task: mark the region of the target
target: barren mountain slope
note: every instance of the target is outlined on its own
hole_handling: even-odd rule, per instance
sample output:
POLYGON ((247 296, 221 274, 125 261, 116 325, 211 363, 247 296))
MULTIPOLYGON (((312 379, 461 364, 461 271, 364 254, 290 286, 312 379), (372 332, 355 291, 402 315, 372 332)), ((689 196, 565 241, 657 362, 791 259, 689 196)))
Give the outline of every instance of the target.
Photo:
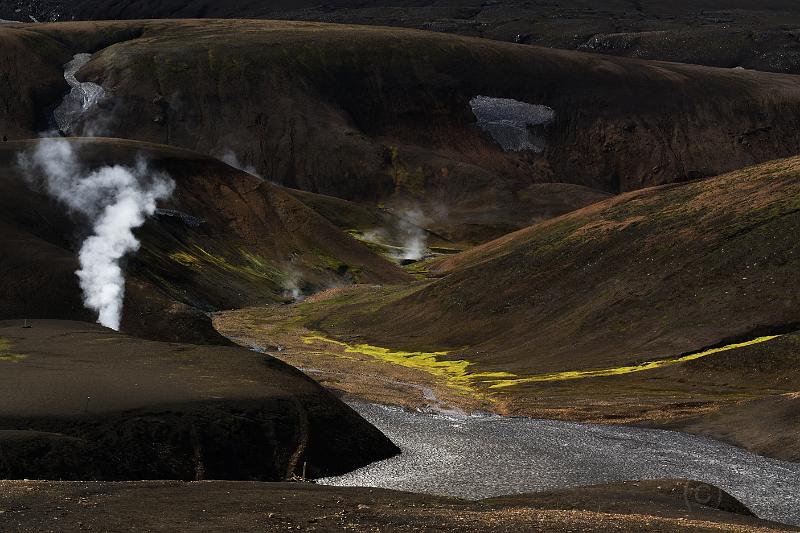
POLYGON ((181 146, 210 154, 232 152, 267 178, 292 187, 363 202, 419 205, 431 220, 430 228, 455 240, 481 241, 604 198, 602 194, 707 176, 793 153, 800 142, 795 124, 800 113, 800 91, 792 76, 612 58, 410 30, 286 22, 205 20, 1 26, 0 40, 24 47, 25 54, 2 47, 2 61, 12 64, 25 56, 47 74, 32 82, 23 68, 13 69, 9 87, 36 87, 36 92, 0 94, 16 111, 0 119, 0 129, 12 138, 36 135, 60 99, 57 81, 63 63, 75 52, 96 52, 92 59, 78 74, 79 80, 100 82, 109 98, 85 115, 86 123, 108 135, 181 146), (470 102, 477 96, 504 98, 553 109, 552 115, 537 109, 545 123, 532 127, 530 150, 506 151, 478 126, 470 102), (565 190, 563 183, 583 186, 565 190))

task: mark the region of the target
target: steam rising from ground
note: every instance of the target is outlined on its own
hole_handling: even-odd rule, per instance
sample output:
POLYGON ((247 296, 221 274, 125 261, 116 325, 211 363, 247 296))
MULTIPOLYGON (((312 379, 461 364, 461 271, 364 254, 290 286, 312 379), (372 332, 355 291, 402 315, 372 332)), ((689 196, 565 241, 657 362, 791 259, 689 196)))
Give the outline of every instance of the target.
POLYGON ((281 282, 284 298, 294 301, 302 301, 304 298, 301 288, 302 281, 302 277, 299 271, 289 264, 284 272, 284 276, 281 282))
POLYGON ((84 304, 98 313, 98 323, 118 331, 121 319, 125 283, 120 261, 126 254, 138 250, 139 243, 132 231, 143 225, 147 217, 154 215, 157 201, 170 197, 175 183, 166 175, 149 172, 146 164, 142 159, 133 167, 115 165, 87 171, 81 165, 73 143, 62 139, 41 139, 32 154, 21 155, 19 161, 29 179, 42 186, 47 193, 73 211, 86 217, 92 225, 93 233, 82 244, 79 254, 80 268, 77 272, 84 298, 84 304))
POLYGON ((256 169, 253 165, 242 162, 237 154, 231 148, 227 148, 218 155, 218 158, 227 164, 237 169, 255 176, 259 176, 256 169))
POLYGON ((423 258, 427 250, 428 233, 422 227, 428 220, 424 213, 418 208, 414 207, 401 210, 397 213, 398 221, 398 226, 397 228, 402 239, 402 250, 396 257, 402 261, 416 261, 423 258))
POLYGON ((425 257, 428 251, 428 233, 423 227, 431 221, 419 207, 407 207, 394 212, 394 224, 388 228, 375 228, 364 232, 362 238, 367 241, 382 245, 392 242, 398 244, 397 251, 393 253, 393 258, 401 262, 406 261, 417 261, 425 257))

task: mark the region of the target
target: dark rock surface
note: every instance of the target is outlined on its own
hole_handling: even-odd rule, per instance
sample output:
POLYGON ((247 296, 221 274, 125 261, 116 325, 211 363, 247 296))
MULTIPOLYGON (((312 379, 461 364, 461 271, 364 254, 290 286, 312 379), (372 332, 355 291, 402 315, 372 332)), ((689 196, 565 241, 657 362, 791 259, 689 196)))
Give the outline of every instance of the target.
POLYGON ((239 348, 215 347, 145 341, 121 335, 99 326, 74 322, 34 320, 31 328, 23 329, 20 321, 0 321, 0 337, 4 342, 5 357, 0 360, 4 384, 0 389, 0 478, 17 478, 125 480, 140 479, 222 479, 276 481, 305 473, 310 477, 342 473, 398 452, 393 444, 357 414, 300 372, 270 357, 239 348))
POLYGON ((749 517, 746 508, 731 498, 721 505, 715 500, 687 507, 684 494, 699 485, 687 480, 660 480, 615 484, 509 497, 475 502, 378 489, 329 487, 301 483, 197 482, 188 483, 155 481, 119 483, 0 481, 0 527, 23 533, 58 530, 64 532, 93 530, 167 532, 284 531, 290 530, 327 531, 454 531, 481 532, 550 531, 632 532, 646 531, 785 531, 791 528, 749 517))

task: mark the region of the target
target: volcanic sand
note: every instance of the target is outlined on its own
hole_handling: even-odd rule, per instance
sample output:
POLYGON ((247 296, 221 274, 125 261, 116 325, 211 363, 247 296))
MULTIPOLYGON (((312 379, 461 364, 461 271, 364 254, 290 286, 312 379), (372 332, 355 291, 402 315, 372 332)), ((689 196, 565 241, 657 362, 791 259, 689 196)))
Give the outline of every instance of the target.
POLYGON ((740 503, 714 488, 678 480, 663 480, 626 483, 472 502, 376 489, 322 487, 310 484, 219 482, 182 483, 153 481, 149 482, 121 483, 0 481, 0 524, 20 532, 50 531, 54 527, 64 532, 100 529, 104 531, 138 530, 155 531, 285 531, 289 529, 328 531, 350 530, 435 531, 456 530, 477 532, 535 530, 558 531, 687 531, 781 531, 789 528, 752 518, 740 503), (713 497, 707 505, 697 504, 704 496, 707 489, 713 497))

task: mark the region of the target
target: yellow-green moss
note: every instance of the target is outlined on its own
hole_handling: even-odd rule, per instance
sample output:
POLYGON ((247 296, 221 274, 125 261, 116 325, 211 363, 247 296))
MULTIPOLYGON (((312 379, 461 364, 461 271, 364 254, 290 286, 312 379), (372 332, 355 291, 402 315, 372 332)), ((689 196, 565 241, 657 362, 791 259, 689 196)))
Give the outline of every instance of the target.
MULTIPOLYGON (((447 351, 424 352, 420 351, 414 352, 394 350, 367 344, 359 344, 353 345, 317 334, 310 334, 303 337, 303 342, 308 345, 317 344, 325 344, 337 346, 345 353, 351 353, 364 355, 386 363, 393 364, 426 372, 445 381, 449 387, 462 393, 477 397, 483 396, 473 385, 472 380, 505 377, 507 373, 471 373, 467 370, 474 363, 464 360, 449 360, 440 358, 449 355, 447 351)), ((318 352, 322 354, 327 352, 318 352)))
POLYGON ((350 267, 345 263, 336 258, 326 254, 320 250, 315 250, 314 255, 317 263, 324 269, 340 273, 347 271, 350 267))
MULTIPOLYGON (((357 344, 353 345, 318 334, 311 334, 303 337, 303 342, 308 345, 317 344, 325 344, 337 346, 345 353, 361 354, 383 362, 424 371, 444 380, 449 387, 474 397, 485 398, 486 394, 480 393, 481 388, 498 389, 527 383, 564 381, 596 377, 607 377, 641 372, 692 361, 714 354, 763 343, 774 339, 780 336, 764 336, 748 341, 705 350, 676 358, 644 362, 639 364, 602 369, 567 371, 528 376, 521 376, 507 371, 483 372, 471 372, 470 369, 475 363, 461 359, 450 360, 441 358, 449 355, 449 351, 417 352, 402 351, 365 344, 357 344)), ((331 352, 316 351, 320 356, 331 352)))
POLYGON ((19 362, 27 358, 27 355, 15 354, 0 354, 0 361, 5 362, 19 362))
POLYGON ((23 360, 28 357, 25 355, 13 353, 11 352, 12 346, 10 342, 4 338, 0 338, 0 361, 9 362, 18 362, 23 360))
POLYGON ((205 264, 211 266, 237 274, 274 281, 280 278, 281 273, 266 260, 259 256, 242 249, 237 250, 239 255, 233 262, 224 256, 215 254, 198 245, 194 245, 191 249, 173 252, 168 255, 170 259, 186 267, 201 270, 205 264))
POLYGON ((595 377, 607 377, 651 370, 699 359, 714 354, 762 343, 775 339, 780 336, 764 336, 748 341, 702 351, 677 358, 643 362, 642 364, 602 369, 558 372, 524 377, 511 376, 507 379, 497 380, 483 380, 492 389, 508 387, 526 383, 541 382, 563 381, 595 377))
POLYGON ((183 265, 189 267, 197 266, 199 262, 198 258, 195 257, 185 252, 174 252, 169 255, 170 259, 183 265))

